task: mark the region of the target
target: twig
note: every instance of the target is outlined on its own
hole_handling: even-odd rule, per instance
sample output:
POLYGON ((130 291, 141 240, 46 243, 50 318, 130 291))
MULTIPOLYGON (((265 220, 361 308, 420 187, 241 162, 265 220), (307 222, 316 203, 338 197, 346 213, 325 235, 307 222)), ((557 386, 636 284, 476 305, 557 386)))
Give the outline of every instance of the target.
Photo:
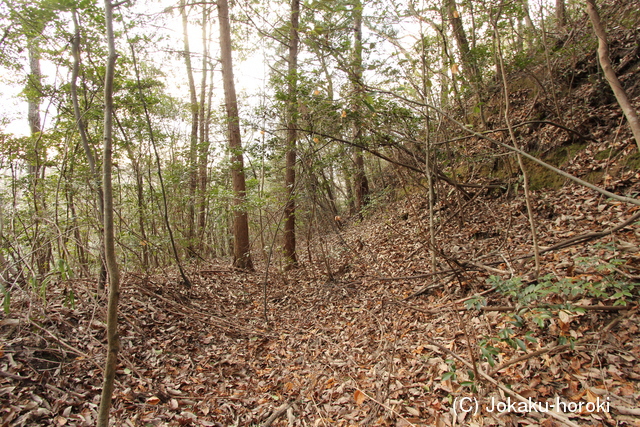
POLYGON ((403 301, 392 299, 385 300, 385 301, 405 307, 410 309, 416 311, 426 314, 435 314, 440 312, 444 310, 453 305, 457 305, 475 297, 485 295, 494 291, 496 288, 491 288, 480 293, 451 302, 436 308, 430 310, 426 310, 415 307, 403 301))
POLYGON ((78 349, 66 343, 62 340, 46 329, 37 324, 28 318, 27 321, 38 329, 46 333, 62 346, 73 353, 83 357, 88 360, 96 366, 102 373, 103 367, 98 364, 92 357, 78 349))
POLYGON ((417 427, 412 423, 392 408, 378 401, 369 395, 365 392, 358 388, 355 389, 359 391, 364 394, 364 396, 372 401, 377 404, 391 412, 398 417, 404 421, 410 426, 417 427))
POLYGON ((283 404, 271 414, 267 420, 262 425, 262 427, 269 427, 275 420, 281 416, 286 413, 286 412, 291 406, 291 402, 286 402, 283 404))
POLYGON ((2 377, 19 380, 24 381, 31 381, 31 378, 13 374, 3 371, 0 370, 0 377, 2 377))

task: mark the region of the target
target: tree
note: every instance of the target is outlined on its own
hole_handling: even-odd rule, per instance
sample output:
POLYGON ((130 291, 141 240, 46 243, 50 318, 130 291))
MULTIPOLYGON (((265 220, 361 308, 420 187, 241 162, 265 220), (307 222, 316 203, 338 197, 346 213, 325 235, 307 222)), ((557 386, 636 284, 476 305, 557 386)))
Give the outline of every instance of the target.
POLYGON ((555 14, 556 18, 556 24, 558 28, 558 30, 562 31, 566 25, 566 11, 565 0, 556 0, 555 14))
MULTIPOLYGON (((99 223, 103 223, 104 219, 104 210, 103 189, 101 184, 94 153, 89 141, 78 97, 77 82, 80 70, 81 60, 80 52, 81 38, 80 26, 78 22, 77 10, 73 7, 72 12, 72 17, 74 28, 74 33, 71 44, 73 59, 72 74, 70 84, 70 92, 73 108, 74 116, 91 175, 92 185, 96 193, 97 205, 97 216, 99 223)), ((104 245, 101 245, 100 258, 101 268, 98 283, 98 290, 103 290, 106 277, 106 268, 104 258, 104 245)))
POLYGON ((107 314, 107 354, 105 366, 103 386, 97 424, 98 427, 107 427, 114 385, 117 356, 119 351, 118 316, 119 288, 120 284, 119 269, 116 261, 115 246, 114 213, 112 180, 113 154, 113 85, 117 55, 113 26, 113 5, 110 0, 105 0, 105 11, 106 35, 109 53, 105 72, 104 95, 104 147, 103 158, 104 212, 104 233, 105 259, 109 281, 109 294, 107 314))
POLYGON ((606 33, 604 29, 594 0, 587 0, 587 10, 599 43, 598 52, 600 63, 606 78, 614 93, 614 94, 626 117, 635 139, 639 150, 640 150, 640 123, 635 108, 630 102, 625 91, 615 73, 610 60, 606 33))
POLYGON ((207 80, 208 66, 210 61, 209 54, 209 40, 207 30, 209 23, 209 18, 210 12, 209 7, 205 4, 202 11, 202 44, 203 46, 199 112, 199 133, 198 156, 198 185, 197 198, 198 234, 199 244, 201 245, 205 235, 207 202, 206 192, 208 180, 208 173, 207 169, 209 149, 210 148, 209 135, 211 104, 211 100, 213 88, 213 84, 210 84, 209 93, 207 98, 207 80))
MULTIPOLYGON (((195 229, 196 225, 195 218, 195 202, 197 187, 197 166, 198 124, 199 115, 196 89, 191 58, 191 54, 188 31, 188 23, 185 0, 180 0, 180 11, 182 19, 183 32, 184 54, 190 97, 191 123, 189 158, 189 186, 191 201, 189 204, 189 213, 188 236, 190 240, 193 240, 196 234, 195 229)), ((189 242, 190 247, 194 242, 189 242)))
POLYGON ((351 74, 354 96, 352 107, 354 113, 355 119, 353 126, 353 142, 359 146, 355 147, 353 156, 355 168, 354 182, 355 206, 357 212, 359 215, 368 202, 369 192, 369 185, 364 166, 363 149, 360 147, 361 143, 363 130, 360 115, 361 106, 364 100, 363 91, 362 28, 362 22, 363 6, 360 0, 353 1, 353 25, 354 31, 353 60, 351 74))
POLYGON ((285 206, 284 241, 284 252, 287 268, 297 265, 295 222, 296 217, 295 212, 296 208, 295 197, 296 175, 295 167, 296 163, 297 117, 298 111, 297 96, 297 68, 298 48, 299 36, 298 38, 299 12, 299 0, 291 0, 290 32, 289 43, 288 72, 287 139, 286 169, 285 176, 285 183, 287 194, 287 200, 285 206))
POLYGON ((228 143, 231 159, 231 170, 234 198, 234 265, 242 269, 253 270, 253 263, 251 259, 247 208, 245 204, 246 198, 246 187, 243 154, 240 130, 238 109, 233 70, 231 35, 228 0, 219 0, 217 4, 220 33, 220 40, 221 60, 227 119, 228 143))

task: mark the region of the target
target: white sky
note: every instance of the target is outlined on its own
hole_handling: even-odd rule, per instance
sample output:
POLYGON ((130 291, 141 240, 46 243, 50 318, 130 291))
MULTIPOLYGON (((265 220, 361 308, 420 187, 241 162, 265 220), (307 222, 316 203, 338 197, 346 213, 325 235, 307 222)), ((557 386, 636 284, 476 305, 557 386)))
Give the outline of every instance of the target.
MULTIPOLYGON (((172 15, 164 13, 159 21, 167 21, 156 29, 167 37, 158 48, 152 59, 158 68, 166 74, 166 93, 185 101, 189 99, 188 84, 184 59, 176 54, 168 55, 167 50, 180 51, 184 50, 182 22, 179 12, 175 10, 172 15)), ((21 136, 29 135, 29 128, 27 120, 27 102, 19 95, 23 89, 23 81, 28 70, 28 63, 26 57, 22 60, 23 71, 18 73, 0 67, 0 100, 4 107, 0 113, 0 132, 21 136)), ((239 101, 247 93, 254 93, 265 86, 268 76, 268 68, 261 53, 257 53, 241 61, 238 54, 234 54, 234 71, 239 101)), ((189 27, 190 47, 197 91, 199 95, 202 50, 201 27, 191 23, 189 27)), ((70 79, 70 69, 57 69, 53 63, 44 59, 40 63, 45 83, 58 85, 70 79)), ((177 5, 179 0, 162 0, 141 3, 135 12, 152 17, 158 15, 168 7, 177 5)), ((216 63, 219 51, 217 12, 213 6, 211 18, 210 56, 216 63)), ((219 64, 215 63, 213 100, 214 106, 222 103, 224 99, 219 68, 219 64)), ((46 98, 41 106, 42 120, 53 115, 46 112, 46 98)), ((124 20, 136 19, 135 15, 125 12, 124 20)), ((200 6, 193 11, 200 17, 200 6)), ((45 129, 51 125, 50 121, 45 121, 44 125, 45 129)), ((150 28, 143 28, 140 33, 148 32, 150 28)), ((116 24, 116 32, 121 28, 116 24)), ((128 51, 122 54, 130 55, 128 51)))

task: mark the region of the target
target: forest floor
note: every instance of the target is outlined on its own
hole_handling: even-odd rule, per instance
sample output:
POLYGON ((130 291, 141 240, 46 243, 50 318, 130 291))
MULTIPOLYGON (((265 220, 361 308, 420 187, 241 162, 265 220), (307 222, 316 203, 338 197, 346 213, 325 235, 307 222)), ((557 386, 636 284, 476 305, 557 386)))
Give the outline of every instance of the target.
MULTIPOLYGON (((540 246, 546 248, 566 240, 568 245, 542 254, 541 272, 553 275, 534 279, 532 260, 523 265, 519 257, 531 252, 525 206, 522 198, 488 197, 466 204, 462 211, 446 210, 437 242, 448 262, 437 275, 431 275, 426 200, 420 195, 407 195, 397 202, 377 200, 365 221, 339 229, 301 249, 301 268, 285 274, 272 267, 265 293, 265 272, 246 273, 221 265, 192 265, 188 272, 195 286, 186 290, 174 272, 150 276, 124 274, 120 307, 121 348, 111 420, 118 426, 205 426, 506 425, 569 425, 640 426, 640 341, 636 283, 640 266, 640 233, 637 222, 591 242, 577 245, 570 241, 585 233, 613 228, 639 212, 588 190, 568 185, 557 191, 535 195, 540 246), (557 413, 499 404, 517 404, 519 398, 562 405, 557 413), (524 272, 522 283, 507 280, 513 270, 524 272), (609 298, 620 290, 630 290, 629 296, 609 298), (478 412, 463 412, 477 401, 478 412), (627 306, 611 306, 626 298, 627 306), (487 280, 492 274, 503 279, 487 280)), ((51 289, 44 302, 31 292, 13 296, 10 311, 0 316, 0 390, 2 426, 94 426, 105 354, 105 300, 95 297, 93 282, 73 279, 51 289)), ((617 182, 634 191, 640 190, 640 175, 631 172, 617 182)))

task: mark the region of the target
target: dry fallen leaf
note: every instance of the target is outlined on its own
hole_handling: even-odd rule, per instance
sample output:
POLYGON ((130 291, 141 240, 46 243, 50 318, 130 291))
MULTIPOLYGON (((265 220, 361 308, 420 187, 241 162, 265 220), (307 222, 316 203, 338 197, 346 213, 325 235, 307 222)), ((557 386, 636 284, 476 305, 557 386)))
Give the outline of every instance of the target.
POLYGON ((160 404, 160 399, 154 395, 146 400, 146 403, 150 405, 157 405, 159 402, 160 404))

